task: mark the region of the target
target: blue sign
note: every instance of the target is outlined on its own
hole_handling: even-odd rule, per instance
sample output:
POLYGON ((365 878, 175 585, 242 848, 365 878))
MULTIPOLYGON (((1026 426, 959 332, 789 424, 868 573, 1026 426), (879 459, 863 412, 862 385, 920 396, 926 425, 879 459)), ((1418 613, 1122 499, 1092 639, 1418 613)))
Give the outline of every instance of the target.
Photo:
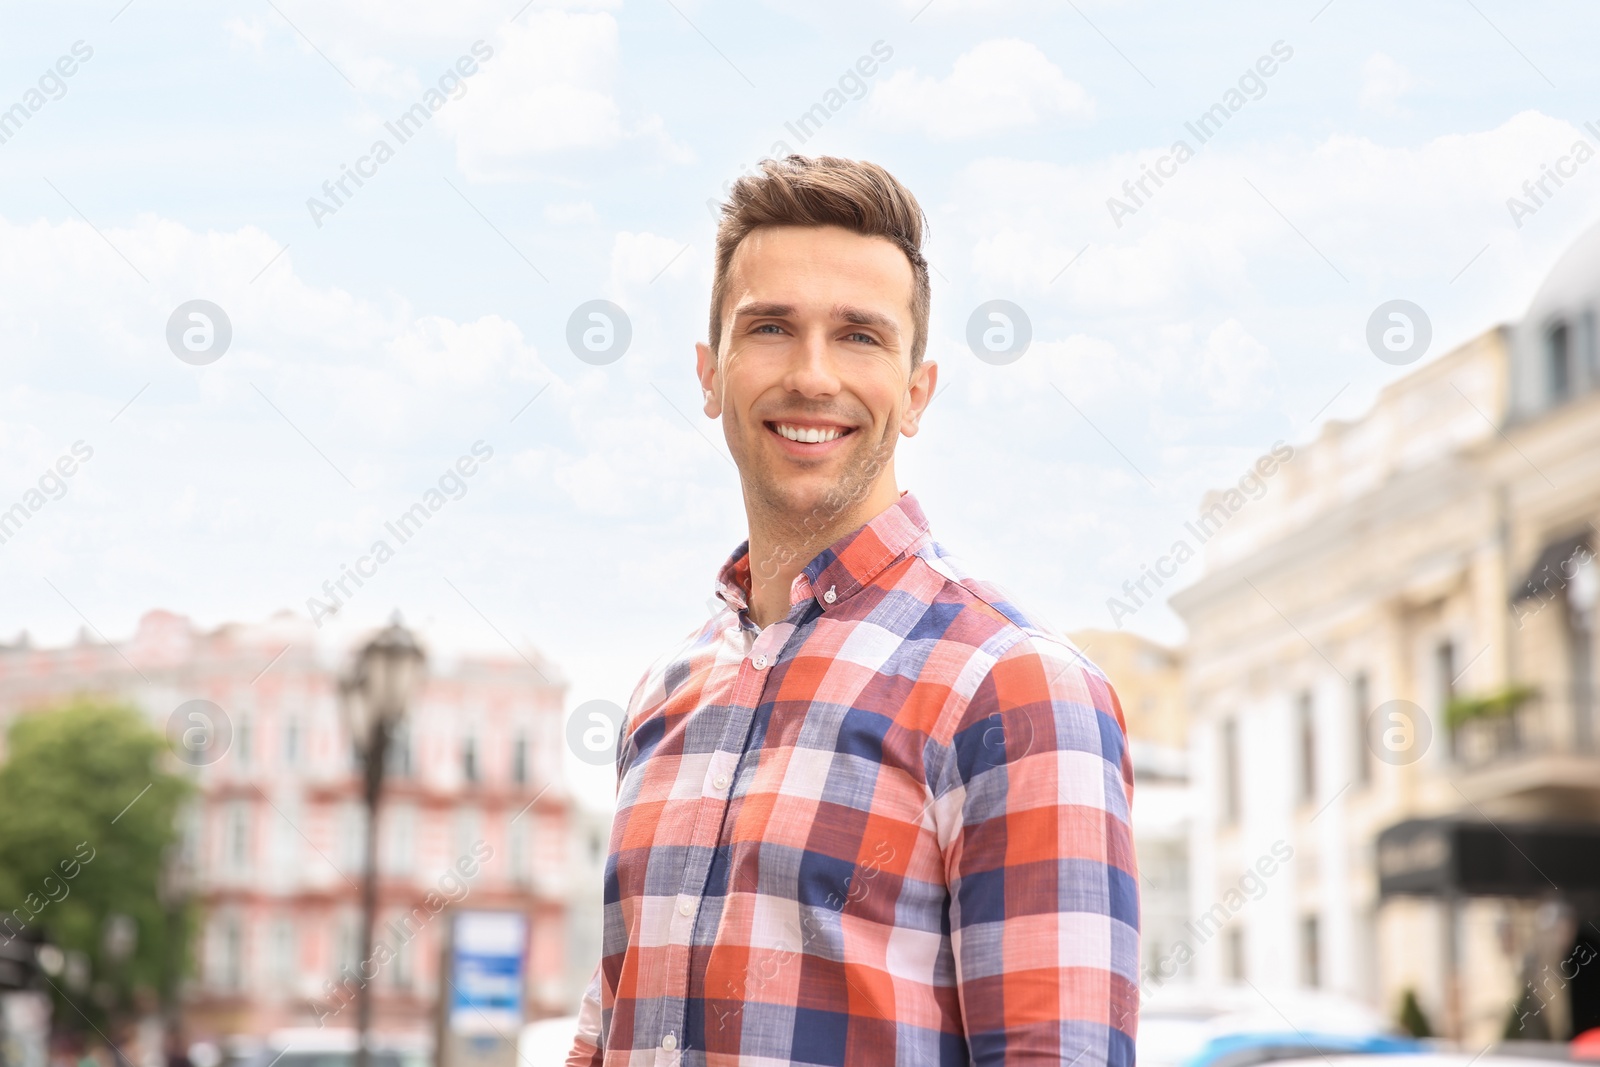
POLYGON ((454 914, 450 968, 450 995, 449 1028, 458 1034, 514 1034, 521 1028, 526 968, 527 918, 523 913, 502 911, 461 911, 454 914))

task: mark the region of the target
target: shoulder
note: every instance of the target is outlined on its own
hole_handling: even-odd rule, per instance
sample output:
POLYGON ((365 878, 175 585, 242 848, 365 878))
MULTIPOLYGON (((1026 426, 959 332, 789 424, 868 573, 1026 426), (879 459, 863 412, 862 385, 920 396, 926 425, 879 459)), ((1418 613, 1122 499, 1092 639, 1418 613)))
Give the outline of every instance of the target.
POLYGON ((930 604, 948 605, 945 635, 961 644, 968 659, 955 694, 970 702, 981 699, 1023 702, 1040 698, 1080 700, 1094 706, 1115 704, 1116 698, 1105 675, 1083 650, 991 583, 972 575, 958 558, 936 542, 931 542, 914 557, 922 573, 914 579, 923 586, 919 596, 930 604))
POLYGON ((725 651, 727 630, 737 626, 737 616, 724 606, 672 645, 652 662, 637 682, 626 707, 622 736, 628 739, 639 724, 647 720, 676 696, 687 696, 682 691, 686 685, 704 679, 706 667, 725 651))

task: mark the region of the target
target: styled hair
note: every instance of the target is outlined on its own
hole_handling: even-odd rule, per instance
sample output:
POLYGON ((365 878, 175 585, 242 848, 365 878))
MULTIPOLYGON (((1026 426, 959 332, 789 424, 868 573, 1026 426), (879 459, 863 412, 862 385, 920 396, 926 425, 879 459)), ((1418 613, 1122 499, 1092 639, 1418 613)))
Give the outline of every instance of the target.
POLYGON ((722 210, 716 233, 715 270, 711 301, 709 343, 713 353, 719 351, 722 313, 731 261, 741 241, 755 229, 768 226, 838 226, 863 236, 886 238, 906 255, 913 272, 911 365, 913 370, 923 359, 927 343, 931 296, 928 265, 921 251, 926 222, 925 214, 911 192, 883 168, 873 163, 828 156, 810 157, 791 154, 782 160, 768 159, 760 162, 760 173, 742 176, 734 183, 722 210))

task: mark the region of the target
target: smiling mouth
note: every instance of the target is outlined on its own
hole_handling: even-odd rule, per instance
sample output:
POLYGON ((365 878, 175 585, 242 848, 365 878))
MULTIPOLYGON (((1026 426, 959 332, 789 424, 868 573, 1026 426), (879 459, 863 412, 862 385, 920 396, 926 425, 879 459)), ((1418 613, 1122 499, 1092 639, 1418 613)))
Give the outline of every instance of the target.
POLYGON ((854 432, 854 427, 835 425, 818 425, 808 426, 784 422, 768 421, 766 427, 775 434, 789 441, 800 444, 821 444, 828 443, 854 432))

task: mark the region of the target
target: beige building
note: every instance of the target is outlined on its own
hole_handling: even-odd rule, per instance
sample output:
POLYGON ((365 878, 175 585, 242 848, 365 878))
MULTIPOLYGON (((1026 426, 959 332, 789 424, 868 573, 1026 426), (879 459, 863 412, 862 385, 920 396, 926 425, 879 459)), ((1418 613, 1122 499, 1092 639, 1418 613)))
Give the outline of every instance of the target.
POLYGON ((1262 987, 1322 986, 1363 998, 1392 1016, 1405 990, 1413 990, 1436 1031, 1485 1042, 1513 1026, 1521 1036, 1563 1035, 1600 1020, 1600 895, 1600 760, 1594 743, 1595 550, 1600 547, 1600 370, 1594 315, 1600 304, 1600 234, 1597 227, 1561 258, 1520 322, 1486 332, 1398 379, 1354 423, 1332 422, 1270 477, 1266 494, 1238 509, 1206 544, 1205 575, 1170 601, 1189 626, 1188 673, 1195 792, 1192 880, 1196 911, 1216 927, 1196 962, 1205 977, 1248 979, 1262 987), (1260 895, 1235 893, 1245 872, 1282 855, 1260 895))

